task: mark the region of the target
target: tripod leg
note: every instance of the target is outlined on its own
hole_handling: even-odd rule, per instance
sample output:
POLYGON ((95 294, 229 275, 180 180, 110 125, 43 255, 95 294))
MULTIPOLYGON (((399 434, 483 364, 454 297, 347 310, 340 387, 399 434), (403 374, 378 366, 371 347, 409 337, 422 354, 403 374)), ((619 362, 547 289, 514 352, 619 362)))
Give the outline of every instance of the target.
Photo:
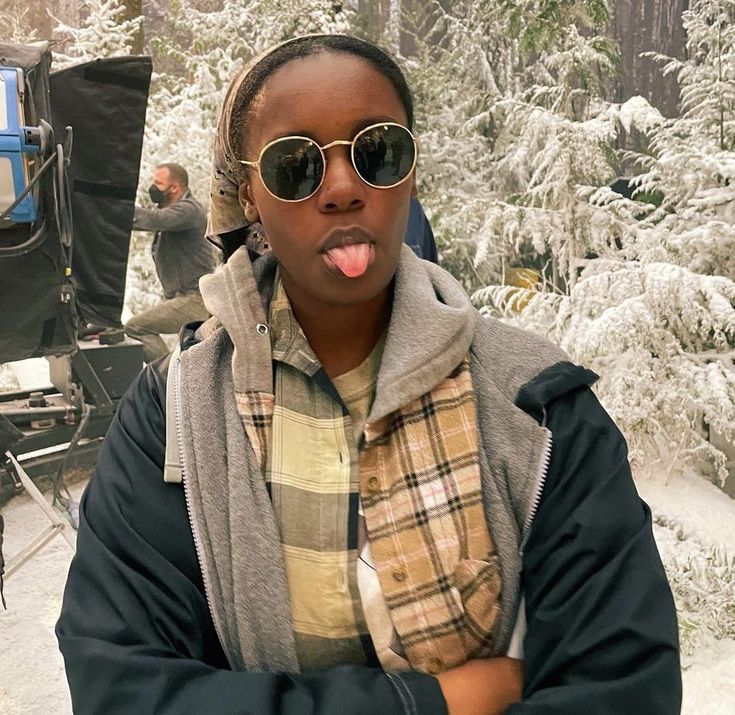
POLYGON ((22 467, 10 452, 6 452, 5 456, 10 462, 25 490, 50 521, 51 525, 19 551, 6 565, 5 579, 9 578, 12 573, 20 568, 57 535, 61 534, 71 549, 75 552, 75 537, 73 527, 55 511, 48 503, 42 494, 22 467))

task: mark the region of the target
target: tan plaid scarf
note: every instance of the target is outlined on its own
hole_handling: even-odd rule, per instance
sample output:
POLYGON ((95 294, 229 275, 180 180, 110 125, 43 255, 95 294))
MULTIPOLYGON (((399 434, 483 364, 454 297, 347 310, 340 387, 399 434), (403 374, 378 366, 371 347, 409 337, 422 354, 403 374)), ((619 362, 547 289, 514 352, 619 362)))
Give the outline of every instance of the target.
MULTIPOLYGON (((480 480, 477 427, 472 382, 467 359, 455 371, 425 395, 378 422, 365 424, 363 442, 355 465, 372 557, 386 604, 402 650, 412 669, 436 674, 470 659, 491 654, 501 586, 499 561, 485 519, 480 480)), ((261 393, 237 394, 237 405, 246 431, 264 471, 271 440, 274 396, 261 393)))
POLYGON ((470 659, 486 656, 491 652, 493 628, 498 616, 501 581, 499 560, 485 520, 481 489, 474 399, 469 365, 466 359, 455 371, 430 392, 376 424, 366 424, 359 472, 363 507, 373 559, 390 614, 406 658, 414 669, 436 674, 470 659))
POLYGON ((272 425, 274 404, 274 396, 268 393, 252 391, 248 392, 236 393, 236 402, 238 413, 243 422, 246 434, 253 448, 259 467, 263 470, 266 461, 268 440, 270 435, 272 425))

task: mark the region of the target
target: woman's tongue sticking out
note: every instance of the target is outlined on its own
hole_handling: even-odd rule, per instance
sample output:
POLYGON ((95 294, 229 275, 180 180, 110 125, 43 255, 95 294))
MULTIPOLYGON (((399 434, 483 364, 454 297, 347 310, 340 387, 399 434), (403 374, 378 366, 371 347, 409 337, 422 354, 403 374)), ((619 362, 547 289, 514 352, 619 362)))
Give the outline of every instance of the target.
POLYGON ((371 256, 371 246, 367 243, 358 243, 331 248, 326 253, 329 261, 345 276, 349 278, 356 278, 362 276, 368 268, 371 256))

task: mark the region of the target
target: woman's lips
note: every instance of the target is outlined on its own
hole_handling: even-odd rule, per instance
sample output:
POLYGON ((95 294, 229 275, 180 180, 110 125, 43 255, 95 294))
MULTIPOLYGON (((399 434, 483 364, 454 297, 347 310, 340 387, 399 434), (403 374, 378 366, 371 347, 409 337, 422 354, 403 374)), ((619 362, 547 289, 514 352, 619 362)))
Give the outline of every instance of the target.
POLYGON ((332 271, 351 279, 357 278, 365 274, 369 266, 373 262, 375 255, 374 245, 370 243, 347 243, 327 249, 322 254, 328 268, 332 271))

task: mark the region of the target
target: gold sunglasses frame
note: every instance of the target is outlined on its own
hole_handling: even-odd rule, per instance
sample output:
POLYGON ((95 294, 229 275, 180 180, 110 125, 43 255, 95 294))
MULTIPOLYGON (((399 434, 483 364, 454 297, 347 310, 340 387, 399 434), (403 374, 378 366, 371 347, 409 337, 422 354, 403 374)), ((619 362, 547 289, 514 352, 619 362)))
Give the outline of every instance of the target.
POLYGON ((408 128, 396 122, 380 122, 364 128, 357 132, 352 140, 336 140, 325 145, 321 146, 312 138, 298 135, 280 137, 266 144, 259 153, 257 161, 238 160, 238 162, 248 167, 256 168, 262 184, 268 193, 278 200, 290 203, 297 203, 305 201, 317 194, 323 183, 326 175, 327 159, 325 153, 327 149, 340 145, 351 146, 350 153, 350 159, 355 172, 362 182, 373 188, 384 190, 392 189, 400 185, 410 178, 413 173, 417 163, 419 150, 419 141, 408 128), (264 154, 270 147, 281 142, 295 139, 307 141, 318 147, 324 167, 321 179, 314 191, 307 196, 299 199, 284 199, 271 191, 263 179, 260 169, 261 161, 264 154), (400 127, 408 133, 414 143, 414 155, 411 167, 404 178, 394 184, 387 186, 381 186, 373 184, 364 179, 357 168, 354 155, 356 139, 372 129, 380 127, 388 127, 390 126, 400 127))

